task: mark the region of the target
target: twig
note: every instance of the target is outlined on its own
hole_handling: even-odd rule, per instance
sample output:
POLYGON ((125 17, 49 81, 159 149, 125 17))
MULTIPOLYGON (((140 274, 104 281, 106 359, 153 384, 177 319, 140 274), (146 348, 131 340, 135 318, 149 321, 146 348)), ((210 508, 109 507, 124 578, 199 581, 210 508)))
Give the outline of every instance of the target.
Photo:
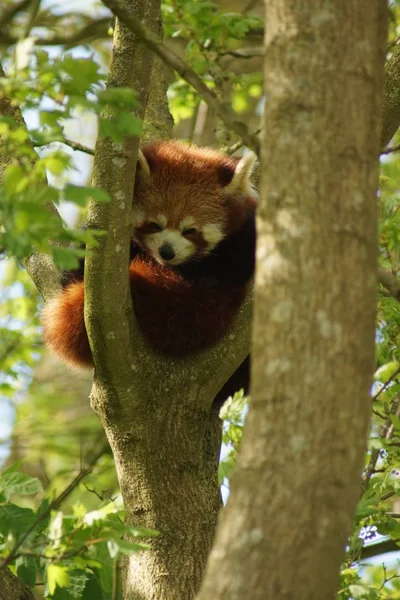
POLYGON ((9 24, 17 14, 23 10, 28 7, 32 0, 23 0, 15 4, 9 4, 1 11, 0 16, 0 28, 7 24, 9 24))
POLYGON ((27 12, 27 21, 24 26, 24 30, 23 35, 24 38, 28 37, 34 25, 35 21, 40 9, 41 0, 31 0, 29 8, 27 12))
POLYGON ((369 558, 383 554, 396 551, 398 552, 400 549, 399 545, 393 540, 385 540, 385 541, 378 543, 371 544, 367 545, 362 548, 361 553, 360 559, 361 561, 367 558, 369 558))
POLYGON ((242 11, 242 15, 246 15, 246 13, 247 13, 257 6, 257 4, 261 3, 260 0, 249 0, 242 11))
POLYGON ((62 503, 72 492, 86 476, 90 474, 98 460, 108 448, 108 443, 102 445, 100 449, 91 457, 86 468, 82 468, 78 474, 64 490, 51 502, 46 510, 39 514, 35 520, 22 536, 17 541, 7 557, 4 560, 0 567, 0 569, 5 568, 16 558, 18 551, 32 532, 36 529, 38 525, 50 515, 52 511, 58 508, 62 503))
POLYGON ((174 69, 177 73, 195 89, 203 99, 216 113, 225 125, 241 137, 245 145, 259 154, 260 145, 257 136, 250 133, 247 126, 239 117, 228 104, 221 102, 215 92, 209 88, 197 73, 192 69, 176 54, 165 45, 160 38, 143 26, 138 19, 119 4, 118 0, 103 0, 103 3, 140 39, 169 66, 174 69))
POLYGON ((249 48, 244 48, 236 50, 229 50, 222 53, 221 56, 230 56, 238 58, 247 59, 257 57, 264 56, 265 52, 263 47, 257 47, 253 48, 251 47, 249 48))
MULTIPOLYGON (((83 152, 90 155, 94 156, 94 149, 92 149, 78 142, 66 139, 62 139, 64 140, 57 140, 56 143, 61 143, 72 148, 74 150, 83 152)), ((36 147, 43 147, 47 145, 48 144, 40 144, 34 143, 33 146, 36 147)))
POLYGON ((378 269, 378 275, 379 281, 383 287, 384 287, 389 291, 391 296, 400 301, 400 284, 394 276, 388 271, 380 267, 378 269))
MULTIPOLYGON (((368 488, 369 483, 372 476, 375 471, 375 469, 380 453, 380 449, 374 448, 371 453, 370 459, 368 464, 363 475, 362 482, 364 490, 368 488)), ((389 416, 386 421, 385 425, 381 429, 380 437, 388 440, 392 437, 394 430, 393 422, 389 416)), ((400 394, 393 401, 392 406, 390 411, 390 415, 400 416, 400 394)))
POLYGON ((396 152, 400 150, 400 144, 392 147, 387 147, 382 150, 380 154, 382 155, 386 155, 391 153, 396 152))
POLYGON ((377 399, 382 392, 385 391, 392 381, 399 375, 400 371, 400 366, 389 378, 385 383, 377 392, 372 398, 373 401, 377 399))
MULTIPOLYGON (((110 26, 111 19, 107 17, 92 22, 74 34, 66 37, 60 36, 54 36, 49 38, 43 37, 39 37, 35 39, 35 44, 41 46, 45 46, 64 45, 68 47, 71 47, 80 43, 86 43, 94 39, 110 37, 108 30, 110 26)), ((2 31, 0 34, 0 43, 11 45, 18 42, 18 38, 10 35, 7 31, 2 31)), ((0 22, 2 17, 0 16, 0 22)))
MULTIPOLYGON (((226 153, 229 155, 231 155, 233 154, 243 146, 244 144, 242 140, 239 141, 233 144, 226 149, 226 153)), ((261 130, 261 128, 259 128, 253 133, 256 135, 260 134, 261 130)))

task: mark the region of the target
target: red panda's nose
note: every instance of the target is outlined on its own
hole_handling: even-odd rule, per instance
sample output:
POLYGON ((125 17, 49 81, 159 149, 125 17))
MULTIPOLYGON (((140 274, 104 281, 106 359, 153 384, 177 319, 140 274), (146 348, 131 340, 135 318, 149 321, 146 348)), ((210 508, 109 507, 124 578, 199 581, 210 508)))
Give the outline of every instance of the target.
POLYGON ((171 244, 167 243, 164 243, 159 249, 159 253, 161 258, 165 260, 171 260, 175 257, 175 253, 173 248, 171 244))

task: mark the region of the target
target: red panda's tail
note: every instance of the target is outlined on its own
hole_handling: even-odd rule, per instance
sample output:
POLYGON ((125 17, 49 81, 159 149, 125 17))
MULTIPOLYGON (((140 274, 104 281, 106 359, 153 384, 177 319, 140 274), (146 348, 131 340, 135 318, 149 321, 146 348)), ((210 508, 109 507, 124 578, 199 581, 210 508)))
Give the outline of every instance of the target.
POLYGON ((84 322, 84 286, 83 282, 78 282, 70 285, 58 296, 46 303, 42 312, 42 319, 45 343, 58 355, 64 360, 75 366, 83 368, 89 368, 93 367, 93 361, 84 322))

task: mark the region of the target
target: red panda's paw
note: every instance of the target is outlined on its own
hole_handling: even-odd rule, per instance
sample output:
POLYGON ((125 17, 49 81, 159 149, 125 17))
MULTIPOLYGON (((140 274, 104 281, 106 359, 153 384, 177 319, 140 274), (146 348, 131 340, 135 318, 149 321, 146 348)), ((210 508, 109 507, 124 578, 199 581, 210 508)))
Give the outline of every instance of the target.
POLYGON ((61 358, 75 367, 86 368, 93 368, 93 362, 84 321, 84 287, 83 282, 78 282, 70 285, 58 296, 46 303, 42 311, 41 317, 43 326, 44 338, 46 345, 61 358))

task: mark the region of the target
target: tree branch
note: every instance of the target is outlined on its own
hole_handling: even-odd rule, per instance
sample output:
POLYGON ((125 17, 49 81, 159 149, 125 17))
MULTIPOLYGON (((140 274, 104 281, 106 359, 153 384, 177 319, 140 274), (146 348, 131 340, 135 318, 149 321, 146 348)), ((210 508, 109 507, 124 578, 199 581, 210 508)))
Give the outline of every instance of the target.
MULTIPOLYGON (((111 38, 108 32, 111 20, 109 16, 92 22, 87 25, 77 32, 68 36, 62 36, 54 35, 48 38, 42 37, 35 38, 35 44, 41 46, 47 46, 64 45, 68 47, 79 45, 81 43, 86 44, 90 41, 101 38, 111 38)), ((10 45, 17 43, 19 39, 11 35, 6 31, 0 31, 0 43, 10 45)), ((4 16, 4 24, 10 21, 9 17, 4 16)), ((0 22, 2 18, 0 14, 0 22)))
MULTIPOLYGON (((59 273, 54 264, 50 256, 46 255, 33 254, 26 259, 25 264, 27 271, 35 284, 39 292, 45 300, 49 298, 59 291, 60 287, 60 280, 59 273)), ((0 95, 0 115, 7 116, 13 118, 19 125, 26 128, 26 126, 19 107, 11 103, 7 97, 0 95)), ((4 152, 0 152, 0 182, 3 178, 5 169, 11 161, 12 157, 8 155, 4 152)), ((5 74, 2 65, 0 63, 0 76, 4 78, 5 74)), ((52 205, 48 208, 57 214, 57 209, 52 205)), ((0 151, 2 147, 2 141, 0 137, 0 151)))
POLYGON ((256 57, 260 57, 264 56, 264 47, 251 47, 249 48, 244 48, 236 50, 229 50, 223 53, 222 52, 222 56, 231 56, 243 59, 247 59, 256 57))
POLYGON ((20 0, 20 2, 8 4, 8 5, 4 7, 0 13, 0 28, 9 23, 18 13, 22 11, 30 5, 31 0, 20 0))
MULTIPOLYGON (((366 468, 362 479, 362 483, 364 490, 368 488, 369 483, 372 476, 375 471, 375 469, 380 453, 380 449, 374 448, 371 452, 370 459, 368 464, 366 468)), ((392 437, 395 429, 392 420, 390 416, 389 416, 386 421, 380 432, 380 437, 388 441, 392 437)), ((390 415, 400 416, 400 398, 398 395, 393 401, 390 412, 390 415)))
POLYGON ((252 149, 258 154, 259 152, 259 141, 256 135, 250 133, 247 126, 232 109, 230 105, 221 102, 213 90, 208 87, 200 76, 192 69, 176 54, 165 45, 159 37, 144 27, 137 17, 131 13, 117 0, 103 0, 103 3, 140 39, 158 56, 169 66, 173 69, 196 90, 203 99, 215 112, 226 126, 237 134, 242 138, 245 145, 252 149))
MULTIPOLYGON (((141 336, 139 328, 134 318, 128 277, 121 277, 121 273, 127 273, 129 261, 129 247, 132 223, 132 205, 139 139, 133 136, 125 138, 122 144, 114 144, 110 138, 98 138, 96 144, 93 177, 93 185, 107 190, 112 198, 112 202, 105 204, 90 203, 88 221, 90 227, 108 230, 101 244, 87 256, 85 264, 85 320, 99 381, 118 387, 132 371, 134 342, 138 345, 141 336), (121 348, 125 349, 124 360, 120 360, 121 348), (113 336, 107 335, 112 330, 113 336)), ((144 43, 122 22, 117 18, 114 30, 113 56, 108 77, 108 86, 133 88, 138 94, 139 99, 136 114, 143 120, 146 107, 154 54, 149 52, 144 43)), ((161 24, 157 12, 157 0, 139 4, 131 0, 125 0, 126 12, 138 11, 142 18, 151 23, 158 32, 161 24)))
POLYGON ((396 47, 392 56, 385 66, 385 80, 383 98, 382 126, 381 139, 381 146, 386 147, 398 129, 400 122, 400 47, 396 47))
POLYGON ((400 552, 400 547, 396 541, 392 540, 385 540, 385 541, 377 543, 367 545, 362 548, 360 557, 359 561, 392 552, 400 552))
POLYGON ((391 273, 380 267, 378 267, 378 276, 380 284, 389 292, 391 296, 395 298, 396 300, 400 301, 400 284, 397 280, 395 276, 391 273))
MULTIPOLYGON (((65 145, 73 149, 74 150, 78 151, 94 156, 95 152, 94 149, 88 147, 78 142, 76 142, 72 140, 67 139, 63 139, 56 142, 56 143, 60 143, 65 145)), ((34 147, 43 147, 49 144, 33 144, 34 147)), ((50 142, 53 143, 55 142, 50 142)))

